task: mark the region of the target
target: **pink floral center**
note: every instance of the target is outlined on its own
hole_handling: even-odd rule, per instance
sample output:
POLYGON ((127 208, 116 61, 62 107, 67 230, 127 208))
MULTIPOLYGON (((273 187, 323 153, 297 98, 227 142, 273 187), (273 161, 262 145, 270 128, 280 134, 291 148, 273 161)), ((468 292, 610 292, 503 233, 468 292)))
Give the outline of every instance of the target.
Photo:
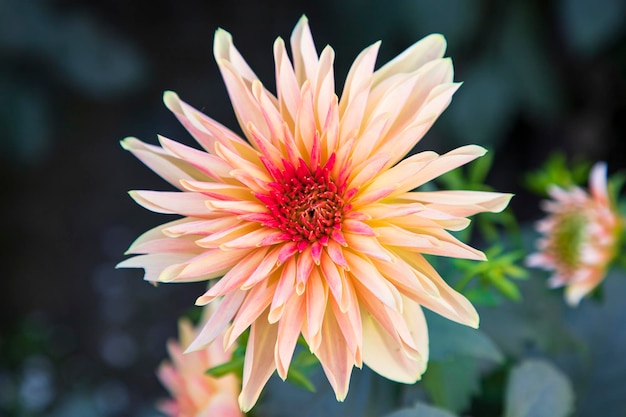
POLYGON ((330 238, 340 232, 343 216, 351 208, 351 204, 346 204, 344 196, 345 184, 338 186, 329 175, 335 162, 335 156, 333 153, 324 166, 318 165, 315 170, 310 169, 304 161, 300 159, 297 167, 283 159, 284 170, 274 172, 275 181, 268 184, 270 188, 269 194, 260 194, 256 195, 268 208, 271 215, 262 223, 266 226, 277 228, 285 232, 284 239, 300 243, 301 249, 308 244, 316 242, 326 244, 330 238))

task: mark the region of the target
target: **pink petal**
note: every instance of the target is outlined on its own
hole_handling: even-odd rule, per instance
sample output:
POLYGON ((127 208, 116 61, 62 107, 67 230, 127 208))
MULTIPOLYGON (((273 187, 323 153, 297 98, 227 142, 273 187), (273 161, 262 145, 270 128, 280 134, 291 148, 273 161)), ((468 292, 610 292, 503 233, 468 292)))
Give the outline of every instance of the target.
POLYGON ((211 218, 216 216, 214 212, 206 205, 208 198, 200 193, 184 192, 171 192, 149 191, 130 191, 129 194, 137 203, 145 208, 154 212, 166 214, 177 214, 190 217, 211 218))
POLYGON ((261 249, 252 251, 235 265, 215 284, 208 289, 203 296, 199 297, 196 301, 196 305, 203 305, 207 304, 216 298, 229 293, 241 287, 246 280, 253 274, 268 252, 266 247, 261 249))
POLYGON ((288 370, 294 350, 304 322, 305 306, 305 301, 303 296, 291 297, 285 306, 285 314, 288 320, 280 320, 278 323, 278 331, 274 354, 275 362, 277 367, 278 375, 284 380, 287 378, 288 370))
POLYGON ((196 351, 205 348, 222 334, 239 309, 246 295, 246 291, 232 291, 223 298, 219 305, 219 308, 214 312, 193 341, 186 349, 185 353, 196 351))
POLYGON ((317 70, 318 62, 318 57, 306 16, 302 16, 298 22, 291 36, 290 40, 293 57, 295 71, 298 84, 302 86, 306 79, 310 80, 314 78, 317 70))
POLYGON ((181 189, 179 181, 182 179, 192 180, 196 179, 207 180, 211 180, 205 173, 197 169, 186 161, 172 156, 159 147, 147 144, 133 137, 129 137, 121 141, 121 146, 132 153, 147 166, 175 187, 181 189))
POLYGON ((125 260, 117 264, 115 268, 143 268, 145 272, 144 280, 154 282, 160 281, 160 277, 165 269, 173 265, 183 265, 196 254, 166 253, 159 253, 157 254, 138 255, 125 260))
POLYGON ((330 383, 334 391, 338 401, 343 401, 348 393, 351 374, 354 363, 354 359, 346 344, 341 330, 333 314, 331 309, 326 309, 326 313, 322 327, 322 333, 320 346, 315 352, 330 383))
POLYGON ((429 203, 428 207, 437 210, 442 211, 455 216, 465 217, 484 212, 492 212, 496 213, 502 211, 508 204, 513 195, 509 194, 491 192, 469 191, 436 191, 432 192, 410 192, 397 197, 406 200, 417 201, 421 203, 429 203))
POLYGON ((236 315, 233 320, 232 325, 225 334, 224 338, 226 347, 232 345, 240 335, 251 325, 253 329, 255 323, 262 322, 269 324, 267 316, 268 311, 266 311, 270 304, 272 296, 276 288, 276 282, 267 286, 258 285, 249 290, 236 315))
POLYGON ((239 399, 239 405, 244 412, 248 412, 255 404, 260 394, 263 387, 273 372, 276 368, 273 353, 273 349, 268 349, 268 347, 276 344, 278 326, 269 324, 266 317, 262 317, 252 324, 246 350, 242 385, 242 389, 239 399))
POLYGON ((406 73, 411 72, 419 68, 427 62, 440 58, 444 55, 446 47, 446 42, 444 36, 437 34, 432 34, 418 41, 404 51, 399 55, 379 69, 374 74, 374 83, 377 84, 387 78, 399 73, 406 73))
POLYGON ((295 290, 296 264, 296 260, 292 257, 287 261, 283 267, 276 291, 273 297, 268 319, 273 324, 282 318, 284 310, 284 306, 288 299, 294 294, 295 290))
POLYGON ((228 180, 229 172, 233 169, 226 161, 216 156, 203 151, 192 148, 171 140, 159 134, 158 138, 161 145, 169 154, 186 161, 191 165, 215 180, 224 182, 228 180))
POLYGON ((408 300, 404 303, 405 309, 403 316, 410 330, 421 357, 417 360, 410 357, 398 351, 396 339, 391 336, 376 322, 372 316, 363 316, 363 362, 376 372, 391 380, 406 383, 413 383, 420 379, 425 370, 428 359, 428 333, 425 320, 419 304, 408 300))
POLYGON ((286 120, 294 121, 298 110, 300 97, 299 90, 300 90, 293 67, 287 55, 283 39, 277 38, 274 44, 274 54, 277 90, 280 109, 282 114, 289 116, 286 120))
POLYGON ((324 283, 318 272, 316 267, 311 274, 306 284, 306 291, 304 295, 306 298, 306 310, 307 324, 306 329, 303 329, 303 334, 312 352, 315 352, 319 347, 322 340, 322 328, 328 300, 328 288, 324 283))
POLYGON ((397 291, 380 273, 370 262, 362 257, 357 255, 351 251, 345 251, 344 254, 350 268, 349 273, 352 277, 371 292, 382 303, 390 307, 399 311, 401 310, 400 294, 397 291))

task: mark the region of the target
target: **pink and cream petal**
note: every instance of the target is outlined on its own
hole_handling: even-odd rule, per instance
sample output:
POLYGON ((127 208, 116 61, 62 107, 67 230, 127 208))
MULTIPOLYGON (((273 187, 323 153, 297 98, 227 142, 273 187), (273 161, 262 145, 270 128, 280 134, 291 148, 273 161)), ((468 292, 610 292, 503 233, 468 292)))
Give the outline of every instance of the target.
POLYGON ((265 316, 251 324, 244 365, 242 386, 242 390, 239 396, 239 404, 243 412, 247 412, 253 407, 261 393, 263 387, 276 368, 273 349, 268 349, 268 346, 275 345, 278 331, 276 324, 269 324, 265 316))
POLYGON ((129 151, 151 169, 175 187, 180 189, 180 179, 210 181, 211 178, 204 172, 198 169, 185 160, 173 156, 166 152, 162 148, 152 145, 146 144, 135 138, 129 137, 121 141, 121 145, 124 149, 129 151))

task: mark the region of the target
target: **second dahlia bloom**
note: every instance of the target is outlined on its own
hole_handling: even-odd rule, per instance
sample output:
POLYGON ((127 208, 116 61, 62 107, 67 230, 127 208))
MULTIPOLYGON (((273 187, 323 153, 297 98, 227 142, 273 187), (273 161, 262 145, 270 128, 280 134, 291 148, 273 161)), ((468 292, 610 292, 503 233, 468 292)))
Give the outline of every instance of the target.
POLYGON ((608 265, 614 257, 620 231, 619 217, 610 202, 607 187, 607 168, 605 163, 597 163, 591 170, 589 181, 589 193, 577 186, 567 190, 554 186, 548 191, 552 200, 543 202, 543 209, 548 213, 547 217, 537 223, 537 230, 544 235, 537 243, 538 252, 530 255, 527 259, 527 265, 554 271, 548 285, 555 287, 565 286, 565 297, 568 304, 575 306, 579 304, 580 300, 598 286, 605 277, 608 265))
POLYGON ((162 363, 157 372, 159 379, 171 394, 172 398, 160 402, 157 407, 169 417, 244 417, 236 400, 239 393, 239 382, 234 375, 227 375, 217 378, 207 375, 206 370, 229 361, 233 352, 225 351, 222 343, 215 343, 203 349, 186 354, 183 353, 185 349, 194 339, 197 332, 188 320, 183 319, 179 320, 179 341, 169 341, 167 345, 171 361, 166 361, 162 363))
POLYGON ((303 16, 291 35, 291 60, 280 37, 274 44, 277 95, 266 89, 235 48, 229 33, 217 30, 213 50, 245 139, 181 101, 175 93, 166 92, 164 102, 204 149, 199 151, 160 136, 160 148, 129 137, 122 145, 181 191, 176 192, 134 191, 130 195, 146 209, 184 217, 150 230, 137 239, 127 253, 140 255, 121 262, 120 267, 145 268, 145 280, 161 282, 213 281, 207 292, 196 300, 199 305, 223 300, 189 350, 197 350, 209 344, 226 328, 225 345, 230 346, 249 327, 240 404, 245 411, 254 405, 264 385, 275 369, 284 380, 300 334, 317 357, 340 401, 347 395, 352 368, 364 363, 383 376, 399 382, 414 383, 425 371, 428 358, 428 334, 421 306, 461 323, 477 328, 479 317, 468 300, 448 286, 423 255, 428 254, 483 260, 483 253, 460 242, 449 231, 464 229, 469 223, 467 217, 483 211, 499 212, 507 205, 511 195, 486 192, 456 191, 419 192, 413 189, 486 153, 478 146, 464 146, 443 155, 424 151, 402 160, 448 105, 457 88, 450 59, 443 58, 446 45, 443 36, 431 34, 379 69, 374 68, 379 42, 365 49, 352 64, 339 99, 335 92, 333 68, 334 52, 328 45, 318 56, 307 21, 303 16))

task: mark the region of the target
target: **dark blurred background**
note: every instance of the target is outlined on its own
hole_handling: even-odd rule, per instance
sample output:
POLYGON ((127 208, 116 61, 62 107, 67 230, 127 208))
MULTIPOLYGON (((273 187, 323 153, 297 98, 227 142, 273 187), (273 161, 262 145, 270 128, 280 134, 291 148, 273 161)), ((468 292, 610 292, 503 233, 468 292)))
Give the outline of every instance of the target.
POLYGON ((464 82, 448 109, 419 145, 420 149, 448 150, 469 143, 484 145, 497 156, 488 182, 498 190, 517 193, 511 206, 521 222, 538 218, 537 198, 521 187, 524 172, 539 167, 554 150, 561 150, 569 157, 608 161, 611 173, 626 166, 626 3, 622 0, 409 0, 394 1, 356 0, 287 1, 115 0, 0 0, 0 181, 2 222, 0 296, 0 415, 68 417, 113 416, 158 416, 152 402, 166 394, 154 376, 154 369, 165 356, 165 339, 176 336, 176 319, 192 305, 204 284, 151 286, 142 281, 140 270, 114 270, 127 247, 138 234, 170 218, 144 211, 125 194, 130 189, 169 189, 168 185, 121 148, 118 141, 131 134, 154 144, 157 133, 191 144, 190 137, 161 103, 163 90, 175 90, 186 101, 235 130, 236 123, 212 54, 213 32, 220 26, 232 33, 237 47, 266 85, 273 89, 272 44, 277 35, 287 39, 301 14, 308 16, 319 52, 328 43, 336 49, 336 80, 340 89, 350 64, 361 49, 381 39, 380 65, 426 34, 438 31, 447 37, 457 79, 464 82))

